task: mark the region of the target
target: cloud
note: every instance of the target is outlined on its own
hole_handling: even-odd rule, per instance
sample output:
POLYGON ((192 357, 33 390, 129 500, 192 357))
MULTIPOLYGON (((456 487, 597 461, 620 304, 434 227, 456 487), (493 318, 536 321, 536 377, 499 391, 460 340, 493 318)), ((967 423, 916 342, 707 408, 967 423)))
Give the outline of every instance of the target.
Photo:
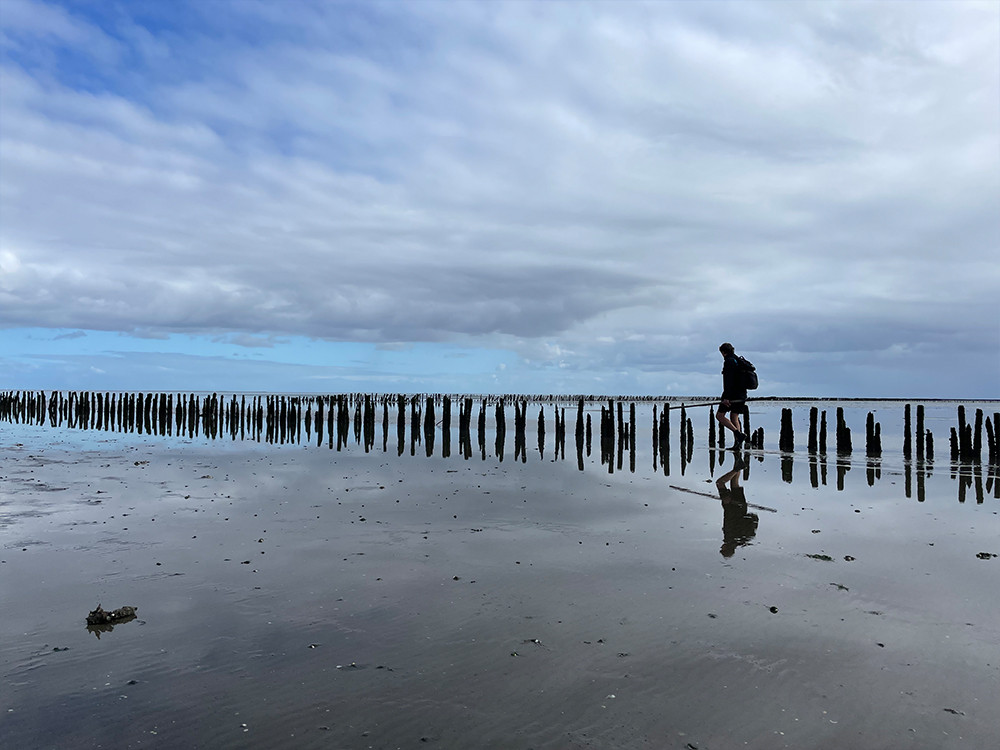
POLYGON ((136 329, 126 332, 122 332, 120 335, 138 339, 159 340, 169 340, 169 334, 163 331, 154 331, 143 329, 136 329))
POLYGON ((76 339, 85 338, 88 334, 84 331, 79 330, 68 333, 54 336, 52 340, 56 341, 59 340, 72 340, 76 339))
POLYGON ((991 306, 998 284, 1000 168, 1000 33, 997 6, 971 3, 870 4, 516 3, 465 4, 179 3, 158 14, 143 6, 112 15, 99 7, 17 2, 3 7, 0 85, 0 327, 40 326, 164 335, 199 332, 256 349, 283 335, 396 346, 436 340, 514 349, 527 361, 606 378, 608 368, 645 372, 711 358, 723 338, 752 351, 853 352, 860 361, 895 344, 934 348, 947 358, 977 339, 1000 347, 991 306), (567 353, 557 358, 544 352, 551 343, 567 353))
POLYGON ((252 336, 244 334, 234 334, 215 338, 216 343, 225 343, 247 348, 273 348, 276 340, 272 337, 252 336))

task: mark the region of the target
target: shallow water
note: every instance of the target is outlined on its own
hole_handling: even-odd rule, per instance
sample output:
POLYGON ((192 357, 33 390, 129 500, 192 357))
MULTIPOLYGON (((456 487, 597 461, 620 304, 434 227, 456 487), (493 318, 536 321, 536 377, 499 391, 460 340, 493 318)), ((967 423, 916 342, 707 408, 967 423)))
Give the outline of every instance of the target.
MULTIPOLYGON (((571 408, 567 408, 567 459, 553 459, 551 433, 539 456, 531 408, 525 460, 513 460, 512 442, 500 462, 491 439, 487 459, 395 450, 394 431, 387 452, 319 447, 0 425, 0 585, 5 615, 0 623, 0 747, 669 748, 979 748, 995 746, 1000 672, 1000 606, 995 595, 1000 502, 990 466, 951 466, 943 432, 931 465, 902 460, 902 404, 853 404, 847 416, 858 437, 850 460, 754 450, 735 476, 749 506, 732 503, 734 454, 707 449, 707 409, 690 409, 696 443, 688 463, 675 443, 667 473, 653 459, 649 405, 640 406, 635 468, 602 465, 597 447, 579 471, 574 454, 571 408), (96 605, 138 607, 138 619, 95 635, 83 621, 96 605), (884 457, 870 468, 863 451, 864 413, 882 409, 884 457)), ((776 444, 780 406, 755 407, 752 420, 776 444)), ((796 408, 797 443, 804 443, 807 408, 796 408)), ((941 405, 934 425, 954 423, 954 405, 941 405)))

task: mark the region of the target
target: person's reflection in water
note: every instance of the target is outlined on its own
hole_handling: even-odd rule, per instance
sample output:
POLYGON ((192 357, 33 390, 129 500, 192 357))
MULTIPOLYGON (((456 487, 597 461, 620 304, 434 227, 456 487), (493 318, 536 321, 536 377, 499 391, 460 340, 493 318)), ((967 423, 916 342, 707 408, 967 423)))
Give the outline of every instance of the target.
POLYGON ((744 462, 737 453, 735 464, 732 469, 717 479, 716 484, 719 492, 723 510, 723 542, 720 552, 724 558, 732 557, 738 547, 748 545, 755 535, 759 520, 757 514, 749 512, 744 489, 739 483, 744 466, 744 462))

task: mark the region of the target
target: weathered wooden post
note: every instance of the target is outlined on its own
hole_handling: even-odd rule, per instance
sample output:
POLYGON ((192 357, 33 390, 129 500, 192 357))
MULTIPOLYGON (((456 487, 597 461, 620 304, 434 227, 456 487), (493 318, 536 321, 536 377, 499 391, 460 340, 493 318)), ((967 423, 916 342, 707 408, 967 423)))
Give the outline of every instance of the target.
POLYGON ((693 452, 694 442, 692 422, 690 417, 687 418, 686 433, 686 447, 687 461, 690 462, 693 457, 693 452))
MULTIPOLYGON (((346 394, 338 394, 338 450, 347 447, 350 438, 351 426, 350 397, 346 394)), ((416 422, 415 421, 413 433, 419 433, 416 422)))
POLYGON ((579 398, 577 406, 577 416, 575 428, 575 441, 578 464, 578 468, 582 471, 583 467, 584 435, 585 435, 584 420, 584 398, 579 398))
POLYGON ((617 401, 618 417, 618 425, 616 446, 617 448, 617 468, 620 472, 623 467, 623 457, 625 445, 627 438, 627 427, 623 418, 623 402, 617 401))
POLYGON ((154 401, 154 393, 146 393, 143 407, 143 424, 146 434, 150 435, 155 434, 156 430, 154 422, 156 411, 154 401))
POLYGON ((996 449, 996 438, 993 424, 990 418, 988 416, 985 421, 985 425, 987 437, 987 462, 989 466, 993 466, 997 464, 996 449))
POLYGON ((682 403, 680 411, 679 428, 679 446, 681 457, 686 460, 687 423, 686 405, 682 403))
POLYGON ((670 419, 671 407, 669 402, 663 404, 662 410, 660 416, 659 438, 660 444, 660 460, 665 476, 669 476, 670 472, 670 419))
MULTIPOLYGON (((819 450, 820 454, 825 455, 827 452, 827 426, 826 411, 825 409, 821 411, 820 418, 819 443, 819 450)), ((823 484, 826 484, 824 480, 823 484)))
POLYGON ((323 444, 323 433, 325 410, 325 404, 323 396, 316 398, 316 408, 314 425, 314 429, 317 439, 316 445, 319 447, 323 444))
POLYGON ((424 416, 424 433, 425 451, 427 457, 432 457, 434 444, 435 430, 436 423, 434 413, 434 400, 432 396, 427 396, 425 401, 424 416))
MULTIPOLYGON (((866 424, 866 456, 869 458, 875 458, 881 456, 881 439, 880 424, 875 421, 873 412, 869 411, 867 415, 866 424)), ((922 441, 920 441, 921 451, 922 453, 922 441)))
MULTIPOLYGON (((620 445, 625 439, 625 416, 622 410, 622 403, 620 400, 618 403, 618 444, 620 445)), ((619 447, 619 453, 621 450, 619 447)))
POLYGON ((972 452, 971 457, 974 462, 980 463, 982 458, 982 431, 984 414, 982 408, 977 408, 976 413, 975 424, 972 443, 972 452))
POLYGON ((565 444, 566 432, 565 427, 566 423, 565 408, 556 406, 554 408, 557 412, 559 417, 556 424, 556 444, 557 458, 565 459, 565 444))
POLYGON ((486 422, 485 399, 480 401, 480 411, 478 417, 478 442, 482 460, 486 460, 486 422))
POLYGON ((924 404, 918 404, 916 408, 916 451, 918 460, 923 460, 925 456, 925 438, 924 415, 924 404))
MULTIPOLYGON (((201 400, 191 392, 188 396, 187 413, 188 437, 195 437, 198 433, 199 426, 201 423, 201 400)), ((132 394, 129 406, 129 429, 134 429, 136 421, 135 398, 135 394, 132 394)))
POLYGON ((656 404, 653 405, 652 420, 652 446, 653 468, 655 470, 659 468, 659 424, 658 409, 656 404))
POLYGON ((514 416, 515 420, 515 443, 514 460, 516 461, 526 454, 526 403, 521 402, 514 400, 513 404, 515 412, 514 416))
MULTIPOLYGON (((158 396, 158 419, 159 431, 161 435, 166 435, 169 424, 169 408, 166 394, 160 393, 158 396)), ((110 412, 107 416, 110 417, 110 412)))
POLYGON ((850 454, 852 451, 851 430, 847 427, 844 417, 844 411, 843 407, 837 407, 837 454, 842 455, 850 454))
POLYGON ((463 453, 464 460, 469 460, 472 454, 471 431, 471 426, 473 403, 472 397, 465 397, 465 449, 463 453))
MULTIPOLYGON (((994 429, 994 444, 995 452, 994 465, 1000 466, 1000 412, 994 412, 993 415, 992 421, 994 429)), ((1000 480, 998 480, 998 484, 1000 484, 1000 480)))
POLYGON ((633 474, 635 470, 636 436, 636 409, 635 402, 630 402, 629 413, 629 456, 630 470, 633 474))
POLYGON ((407 405, 406 396, 402 394, 397 394, 397 416, 396 420, 397 436, 397 455, 401 457, 405 449, 405 426, 406 418, 405 414, 407 405))
POLYGON ((794 446, 793 417, 791 408, 782 408, 781 417, 781 424, 779 436, 779 449, 783 452, 794 452, 794 446))
POLYGON ((495 442, 495 454, 501 463, 503 461, 505 445, 506 429, 506 425, 503 399, 501 398, 497 403, 495 410, 496 433, 495 442))
POLYGON ((601 460, 603 466, 606 462, 609 466, 609 473, 613 473, 613 428, 613 412, 611 408, 605 408, 602 404, 601 411, 600 438, 601 460))
POLYGON ((383 454, 387 452, 389 429, 390 420, 389 417, 389 397, 387 394, 382 401, 383 412, 382 417, 383 450, 383 454))
POLYGON ((355 444, 362 444, 363 417, 363 410, 362 412, 363 402, 359 396, 355 395, 352 398, 354 408, 353 419, 353 431, 355 440, 355 444))
POLYGON ((451 399, 449 395, 444 395, 442 401, 442 456, 446 458, 450 457, 451 453, 451 399))
POLYGON ((420 396, 414 393, 410 400, 410 455, 415 456, 416 443, 420 440, 421 431, 420 396))
POLYGON ((958 435, 958 448, 959 458, 963 461, 970 460, 972 451, 971 428, 966 422, 965 405, 958 405, 958 420, 959 424, 958 435))
MULTIPOLYGON (((661 415, 661 427, 660 431, 661 449, 661 461, 665 462, 664 470, 665 476, 670 474, 669 462, 671 449, 671 427, 670 423, 671 409, 669 404, 666 404, 661 415)), ((680 454, 681 462, 683 463, 685 456, 682 448, 680 454)))
POLYGON ((375 401, 371 394, 365 394, 363 407, 364 411, 363 427, 365 448, 365 452, 367 453, 374 449, 376 429, 376 420, 375 401))
POLYGON ((911 414, 911 404, 906 404, 904 408, 904 435, 903 454, 905 459, 910 459, 912 452, 911 414))
POLYGON ((546 433, 545 428, 544 407, 540 405, 537 420, 537 446, 540 460, 544 458, 545 435, 546 433))
POLYGON ((459 401, 459 452, 466 461, 470 456, 471 448, 467 447, 471 438, 469 429, 470 419, 469 420, 468 398, 464 398, 459 401))

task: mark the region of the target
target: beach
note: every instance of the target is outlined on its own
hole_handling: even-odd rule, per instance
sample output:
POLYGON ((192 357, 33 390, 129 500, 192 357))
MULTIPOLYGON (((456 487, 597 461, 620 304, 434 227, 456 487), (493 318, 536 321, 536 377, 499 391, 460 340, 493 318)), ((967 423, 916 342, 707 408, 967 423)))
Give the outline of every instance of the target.
MULTIPOLYGON (((342 446, 64 429, 34 424, 0 424, 0 591, 5 610, 0 626, 0 742, 4 747, 323 748, 985 748, 997 744, 1000 608, 995 592, 1000 550, 1000 506, 990 469, 950 465, 943 435, 934 464, 917 468, 893 447, 875 467, 860 450, 845 460, 769 450, 737 454, 707 446, 707 408, 696 411, 691 459, 675 446, 666 472, 651 449, 649 407, 641 406, 637 454, 608 469, 596 449, 576 464, 570 418, 569 459, 554 455, 551 429, 539 452, 534 425, 538 405, 529 410, 526 454, 515 460, 511 445, 498 457, 492 433, 486 457, 396 449, 396 434, 342 446), (103 629, 87 628, 86 615, 97 606, 136 606, 137 618, 103 629)), ((753 418, 776 438, 780 407, 767 404, 753 418)), ((899 436, 887 420, 886 444, 899 436)))

